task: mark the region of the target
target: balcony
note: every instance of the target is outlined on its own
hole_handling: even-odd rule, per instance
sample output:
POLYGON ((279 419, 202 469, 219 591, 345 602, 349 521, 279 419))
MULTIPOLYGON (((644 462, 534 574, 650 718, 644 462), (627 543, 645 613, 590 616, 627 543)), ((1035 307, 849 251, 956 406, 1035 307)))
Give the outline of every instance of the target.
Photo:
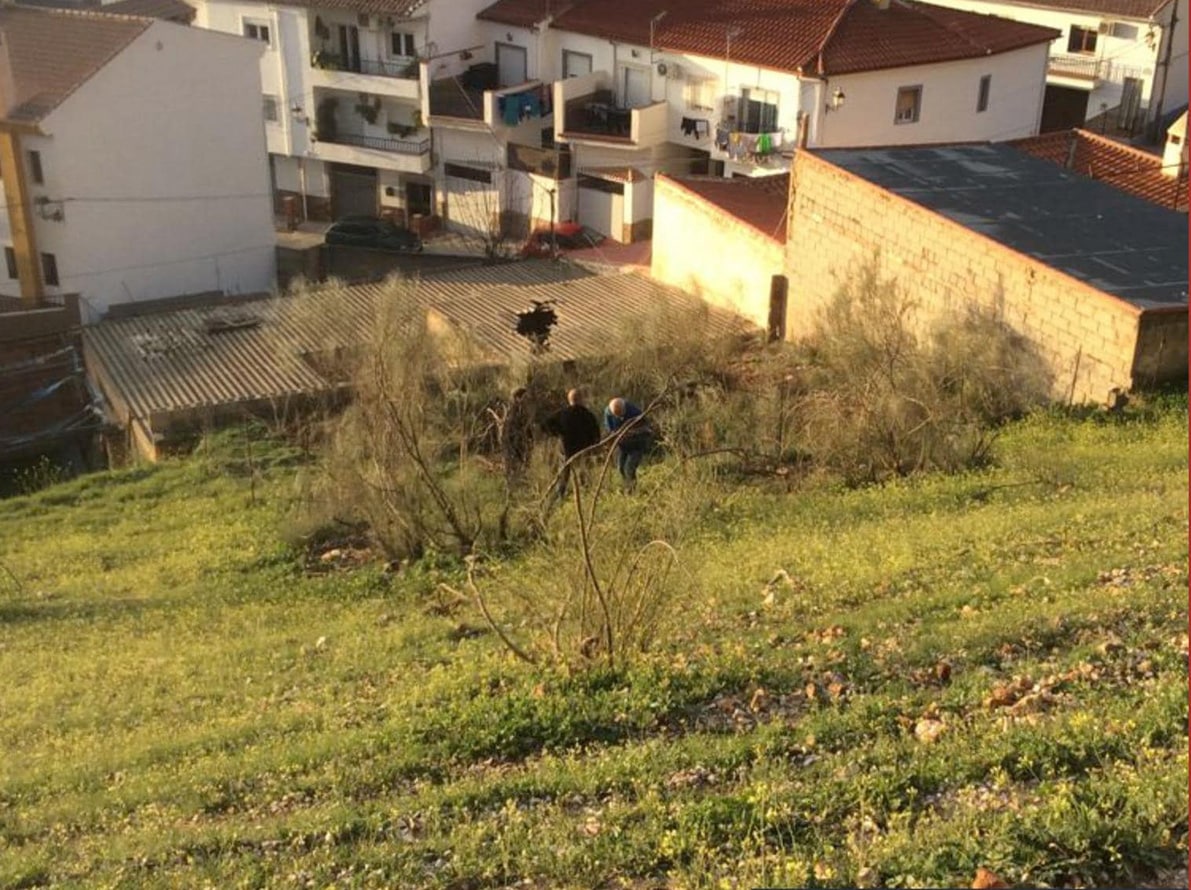
POLYGON ((1048 75, 1052 77, 1084 81, 1089 86, 1102 79, 1108 64, 1094 56, 1080 54, 1064 53, 1057 53, 1050 56, 1048 64, 1048 75))
POLYGON ((637 148, 652 147, 666 141, 669 110, 668 102, 663 101, 636 107, 628 108, 617 102, 613 91, 608 87, 609 79, 605 73, 599 72, 590 75, 556 82, 554 86, 554 106, 563 108, 561 116, 556 115, 554 138, 571 142, 583 142, 637 148))
POLYGON ((376 93, 417 102, 419 95, 419 67, 416 59, 385 60, 358 56, 349 58, 340 54, 319 50, 311 53, 309 78, 313 86, 376 93))
POLYGON ((430 172, 431 142, 427 131, 423 131, 426 135, 410 139, 389 138, 358 133, 335 133, 331 139, 320 139, 314 147, 313 154, 326 161, 390 170, 398 172, 420 174, 430 172))
POLYGON ((375 95, 320 90, 315 93, 316 106, 315 125, 316 153, 328 160, 405 172, 425 173, 430 167, 431 141, 416 108, 375 95))

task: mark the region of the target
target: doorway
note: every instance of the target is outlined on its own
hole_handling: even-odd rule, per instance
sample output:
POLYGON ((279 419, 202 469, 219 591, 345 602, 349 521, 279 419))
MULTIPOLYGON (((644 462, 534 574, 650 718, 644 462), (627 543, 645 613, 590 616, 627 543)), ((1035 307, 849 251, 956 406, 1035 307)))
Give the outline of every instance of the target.
POLYGON ((407 220, 416 215, 428 217, 433 215, 433 189, 429 183, 412 181, 406 183, 405 188, 406 208, 407 220))
POLYGON ((636 108, 651 104, 652 100, 650 70, 645 68, 630 66, 626 66, 622 69, 621 88, 622 105, 626 108, 636 108))
POLYGON ((332 166, 330 171, 331 197, 334 218, 338 219, 349 216, 375 217, 378 211, 378 184, 377 171, 372 168, 337 164, 332 166))
POLYGON ((496 47, 496 59, 499 87, 506 87, 520 84, 528 81, 527 50, 523 47, 497 42, 496 47))
POLYGON ((1046 85, 1040 132, 1042 133, 1066 130, 1082 127, 1086 119, 1089 91, 1065 87, 1046 85))
POLYGON ((360 72, 360 56, 359 33, 358 27, 353 25, 338 25, 338 35, 339 55, 344 70, 360 72))

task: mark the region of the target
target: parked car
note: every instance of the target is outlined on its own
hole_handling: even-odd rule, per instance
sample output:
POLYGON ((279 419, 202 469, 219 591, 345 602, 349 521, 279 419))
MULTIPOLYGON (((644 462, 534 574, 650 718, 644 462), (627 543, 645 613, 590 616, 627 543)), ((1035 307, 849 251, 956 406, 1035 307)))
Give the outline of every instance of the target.
POLYGON ((585 249, 597 246, 605 241, 605 236, 592 228, 573 222, 557 223, 554 228, 553 235, 548 227, 540 228, 533 232, 522 249, 522 255, 526 257, 550 257, 552 252, 551 248, 552 238, 560 251, 585 249))
POLYGON ((390 219, 369 217, 345 217, 333 223, 326 233, 325 243, 333 245, 346 245, 400 252, 422 252, 423 243, 420 237, 411 230, 398 227, 390 219))

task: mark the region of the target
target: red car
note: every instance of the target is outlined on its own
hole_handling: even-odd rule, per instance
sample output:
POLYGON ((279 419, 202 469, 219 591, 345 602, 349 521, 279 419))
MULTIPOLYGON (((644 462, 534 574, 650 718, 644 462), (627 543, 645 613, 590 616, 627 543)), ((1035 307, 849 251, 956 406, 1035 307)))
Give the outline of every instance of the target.
POLYGON ((549 226, 533 231, 520 253, 525 257, 548 257, 552 255, 552 238, 559 251, 578 250, 597 246, 605 240, 605 236, 587 226, 572 222, 565 222, 554 225, 553 237, 549 226))

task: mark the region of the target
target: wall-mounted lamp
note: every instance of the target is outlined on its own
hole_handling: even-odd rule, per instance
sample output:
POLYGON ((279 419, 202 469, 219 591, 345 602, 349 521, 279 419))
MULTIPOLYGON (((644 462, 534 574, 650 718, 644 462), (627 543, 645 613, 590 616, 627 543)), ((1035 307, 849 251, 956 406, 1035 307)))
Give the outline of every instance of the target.
POLYGON ((639 51, 636 49, 632 49, 631 52, 631 57, 634 58, 638 58, 639 56, 639 51))
POLYGON ((507 32, 506 35, 506 41, 510 43, 513 41, 513 36, 511 32, 507 32))
POLYGON ((828 102, 825 107, 825 112, 839 111, 845 101, 846 97, 843 91, 837 88, 831 95, 828 102))

